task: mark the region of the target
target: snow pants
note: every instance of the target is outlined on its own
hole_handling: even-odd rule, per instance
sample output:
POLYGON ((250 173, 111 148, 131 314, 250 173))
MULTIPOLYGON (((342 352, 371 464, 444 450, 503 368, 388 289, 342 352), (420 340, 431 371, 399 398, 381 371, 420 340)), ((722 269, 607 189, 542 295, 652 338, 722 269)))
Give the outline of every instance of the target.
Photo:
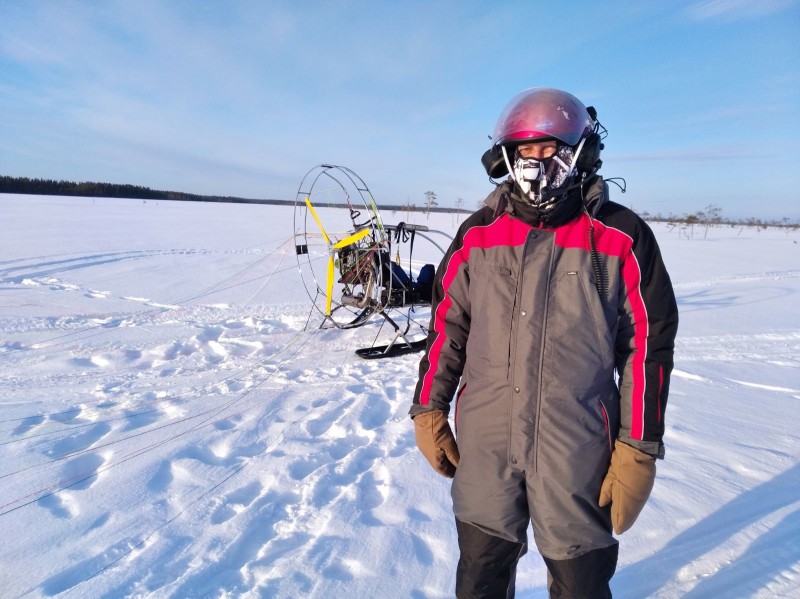
MULTIPOLYGON (((457 598, 512 598, 516 563, 526 550, 528 525, 532 524, 535 545, 547 565, 550 596, 582 599, 611 597, 609 582, 616 568, 618 544, 612 533, 609 505, 601 509, 598 503, 601 486, 609 465, 613 439, 604 420, 599 400, 593 396, 586 399, 579 411, 574 402, 549 402, 542 412, 543 423, 537 434, 526 437, 528 451, 517 451, 509 441, 507 421, 459 417, 458 444, 461 456, 451 490, 461 553, 457 575, 457 598)), ((612 426, 616 424, 616 410, 610 410, 612 426)), ((614 406, 613 402, 603 396, 604 405, 614 406)))
MULTIPOLYGON (((456 599, 513 599, 515 595, 515 580, 517 563, 527 550, 527 544, 514 542, 488 534, 476 527, 456 520, 460 553, 456 577, 456 599)), ((612 598, 609 582, 616 569, 618 544, 601 549, 592 550, 577 557, 563 560, 544 558, 548 571, 548 589, 550 597, 556 599, 608 599, 612 598)))

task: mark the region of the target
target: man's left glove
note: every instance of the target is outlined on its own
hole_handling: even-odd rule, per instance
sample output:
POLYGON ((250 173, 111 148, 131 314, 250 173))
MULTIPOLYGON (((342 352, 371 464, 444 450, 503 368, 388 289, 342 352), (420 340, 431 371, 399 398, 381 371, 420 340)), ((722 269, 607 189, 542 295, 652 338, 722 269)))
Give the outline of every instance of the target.
POLYGON ((417 446, 437 473, 449 478, 453 478, 459 461, 459 453, 457 445, 448 421, 447 414, 440 409, 416 415, 413 419, 417 446))
POLYGON ((611 503, 611 516, 613 528, 618 535, 627 531, 634 523, 644 506, 653 488, 656 470, 655 458, 620 441, 616 441, 608 472, 602 484, 599 502, 601 508, 611 503))

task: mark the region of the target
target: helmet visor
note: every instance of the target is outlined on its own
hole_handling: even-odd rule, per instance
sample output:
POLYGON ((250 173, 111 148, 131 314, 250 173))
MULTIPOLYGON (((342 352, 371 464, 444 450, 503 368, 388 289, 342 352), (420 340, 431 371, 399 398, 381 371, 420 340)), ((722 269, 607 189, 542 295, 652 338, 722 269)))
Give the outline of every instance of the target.
POLYGON ((508 104, 499 117, 492 138, 492 144, 517 143, 545 138, 554 138, 570 146, 574 146, 592 129, 593 121, 584 105, 577 98, 566 92, 549 88, 532 88, 516 95, 508 104))

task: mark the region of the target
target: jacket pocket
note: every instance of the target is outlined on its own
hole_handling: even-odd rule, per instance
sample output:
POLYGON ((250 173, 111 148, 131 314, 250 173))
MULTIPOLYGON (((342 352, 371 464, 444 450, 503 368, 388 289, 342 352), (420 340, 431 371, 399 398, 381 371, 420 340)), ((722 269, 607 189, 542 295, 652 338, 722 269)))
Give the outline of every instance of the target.
POLYGON ((466 390, 467 386, 466 382, 463 382, 461 387, 456 394, 454 420, 455 431, 457 434, 458 428, 458 416, 459 406, 461 399, 463 395, 466 390))
POLYGON ((609 453, 613 452, 613 442, 611 432, 611 428, 609 416, 604 404, 601 399, 598 399, 599 408, 604 421, 604 425, 605 429, 606 437, 608 443, 609 453))
POLYGON ((490 262, 481 262, 470 266, 471 312, 470 332, 467 347, 468 360, 475 370, 496 379, 500 374, 505 379, 507 374, 512 325, 512 315, 516 298, 518 278, 512 268, 502 264, 490 262))
POLYGON ((556 381, 561 380, 568 386, 586 388, 594 386, 608 378, 614 366, 614 347, 611 328, 606 319, 598 292, 591 279, 591 274, 584 269, 557 273, 548 303, 546 350, 547 369, 556 381))

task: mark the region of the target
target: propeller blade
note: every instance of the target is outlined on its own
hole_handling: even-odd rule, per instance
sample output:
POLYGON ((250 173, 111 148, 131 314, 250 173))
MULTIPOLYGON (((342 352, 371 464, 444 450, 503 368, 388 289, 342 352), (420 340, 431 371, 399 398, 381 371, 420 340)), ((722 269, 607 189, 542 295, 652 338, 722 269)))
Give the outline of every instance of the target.
POLYGON ((333 255, 329 257, 327 272, 326 301, 326 306, 325 315, 330 317, 331 311, 332 297, 334 278, 334 260, 333 255))
POLYGON ((355 243, 359 241, 369 234, 371 228, 367 227, 345 238, 334 244, 334 249, 340 249, 347 246, 355 243))
POLYGON ((308 197, 306 197, 305 202, 323 236, 326 243, 330 243, 330 240, 315 210, 308 197))

